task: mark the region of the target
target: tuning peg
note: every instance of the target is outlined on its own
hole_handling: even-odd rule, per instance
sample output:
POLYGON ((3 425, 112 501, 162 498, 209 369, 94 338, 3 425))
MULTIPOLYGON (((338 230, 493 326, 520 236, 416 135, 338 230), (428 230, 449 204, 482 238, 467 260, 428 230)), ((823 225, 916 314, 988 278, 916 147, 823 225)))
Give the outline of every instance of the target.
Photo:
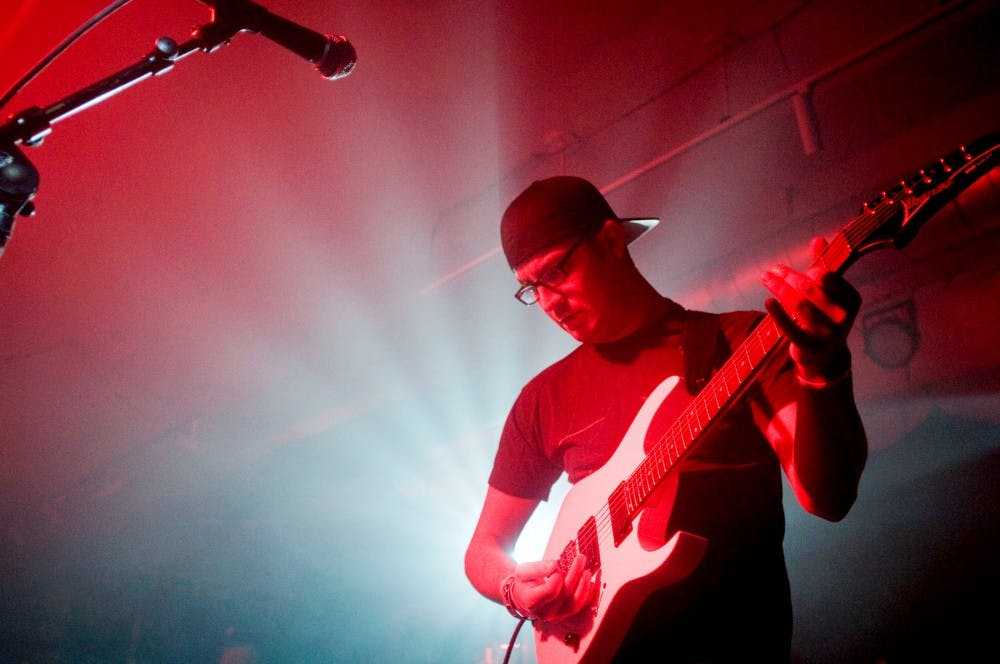
POLYGON ((919 176, 923 183, 928 185, 933 183, 933 179, 926 173, 925 169, 920 169, 919 176))

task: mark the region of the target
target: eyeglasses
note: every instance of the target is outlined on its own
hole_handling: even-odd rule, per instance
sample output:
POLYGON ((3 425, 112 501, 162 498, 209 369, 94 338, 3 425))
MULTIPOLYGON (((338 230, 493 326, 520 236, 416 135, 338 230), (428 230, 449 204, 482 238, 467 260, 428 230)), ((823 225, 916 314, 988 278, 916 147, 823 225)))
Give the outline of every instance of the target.
POLYGON ((582 236, 570 247, 558 262, 544 269, 536 281, 521 282, 521 286, 514 295, 516 299, 525 305, 532 305, 538 302, 538 286, 555 286, 562 282, 567 276, 565 266, 578 247, 586 240, 588 236, 582 236))

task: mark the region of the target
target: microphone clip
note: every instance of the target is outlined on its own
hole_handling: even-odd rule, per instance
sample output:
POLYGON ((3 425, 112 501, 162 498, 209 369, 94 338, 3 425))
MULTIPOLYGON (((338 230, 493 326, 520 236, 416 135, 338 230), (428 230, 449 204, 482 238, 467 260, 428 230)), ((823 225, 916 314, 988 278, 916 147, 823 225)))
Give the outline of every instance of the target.
POLYGON ((34 205, 31 201, 38 189, 39 181, 39 174, 36 168, 13 143, 0 146, 0 254, 13 231, 16 216, 31 216, 34 212, 34 205))

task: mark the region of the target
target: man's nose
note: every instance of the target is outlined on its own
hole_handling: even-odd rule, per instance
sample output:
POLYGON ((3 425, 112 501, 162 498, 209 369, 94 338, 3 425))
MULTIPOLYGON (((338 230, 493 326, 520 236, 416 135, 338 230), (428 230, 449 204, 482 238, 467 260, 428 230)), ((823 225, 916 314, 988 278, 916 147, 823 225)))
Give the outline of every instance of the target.
POLYGON ((559 289, 541 284, 537 287, 538 301, 539 305, 547 312, 557 311, 566 304, 564 295, 559 289))

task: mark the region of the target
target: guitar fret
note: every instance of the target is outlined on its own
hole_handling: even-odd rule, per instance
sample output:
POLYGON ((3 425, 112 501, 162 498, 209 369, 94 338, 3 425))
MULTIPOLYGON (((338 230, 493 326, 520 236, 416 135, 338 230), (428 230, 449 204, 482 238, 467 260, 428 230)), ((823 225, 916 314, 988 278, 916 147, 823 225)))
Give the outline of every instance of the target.
POLYGON ((702 421, 695 408, 689 412, 689 429, 692 433, 692 439, 696 438, 703 426, 702 421))
POLYGON ((756 362, 759 364, 762 359, 768 354, 773 347, 773 343, 770 343, 765 330, 760 330, 755 336, 758 342, 759 346, 756 362))
POLYGON ((723 376, 723 384, 725 388, 725 395, 727 400, 734 394, 739 386, 739 381, 734 376, 734 370, 730 367, 726 367, 723 376))
POLYGON ((718 409, 721 410, 722 404, 728 400, 732 393, 727 387, 725 379, 725 375, 723 375, 721 380, 714 381, 716 384, 716 388, 712 391, 716 401, 718 409), (720 394, 723 397, 720 399, 720 394))
POLYGON ((707 400, 701 398, 698 409, 699 425, 699 432, 703 431, 710 425, 712 418, 712 413, 709 408, 707 400))
POLYGON ((747 350, 745 346, 742 346, 738 354, 739 355, 736 367, 737 369, 737 378, 742 382, 749 374, 747 350))
POLYGON ((669 467, 668 461, 664 457, 663 450, 658 446, 655 448, 656 452, 656 458, 658 466, 658 470, 661 475, 665 475, 669 467))
POLYGON ((852 252, 851 244, 843 231, 837 235, 824 252, 822 258, 826 267, 832 271, 839 271, 848 260, 852 252))
POLYGON ((773 319, 767 318, 760 327, 764 329, 761 330, 761 341, 762 347, 765 347, 765 355, 766 353, 766 344, 773 343, 777 335, 777 328, 773 323, 773 319))
POLYGON ((761 331, 756 330, 752 337, 753 341, 755 341, 756 345, 753 349, 753 354, 751 360, 753 365, 759 364, 762 358, 765 356, 769 349, 765 342, 764 336, 761 331))

